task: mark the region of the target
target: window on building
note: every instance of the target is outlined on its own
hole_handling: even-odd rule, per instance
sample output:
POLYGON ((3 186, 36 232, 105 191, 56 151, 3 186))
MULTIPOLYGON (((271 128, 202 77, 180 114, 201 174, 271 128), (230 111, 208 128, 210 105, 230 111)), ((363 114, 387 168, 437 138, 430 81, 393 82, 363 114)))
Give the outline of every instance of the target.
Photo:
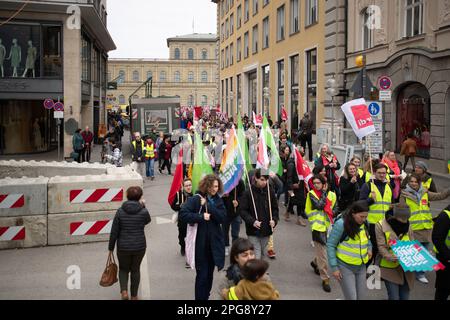
POLYGON ((221 26, 221 33, 220 35, 222 43, 225 39, 225 23, 222 23, 221 26))
POLYGON ((244 35, 244 58, 248 58, 249 54, 249 32, 246 32, 244 35))
POLYGON ((134 82, 138 82, 140 81, 139 76, 139 72, 136 70, 134 70, 133 73, 133 80, 134 82))
POLYGON ((423 16, 424 4, 423 0, 405 0, 405 37, 412 37, 423 33, 424 15, 423 16))
POLYGON ((225 30, 226 38, 230 37, 229 36, 229 19, 227 18, 225 22, 225 30))
POLYGON ((238 5, 237 10, 237 17, 236 15, 237 22, 236 20, 237 29, 240 29, 242 21, 241 22, 242 16, 242 6, 240 5, 238 5))
POLYGON ((233 65, 234 63, 234 45, 232 42, 230 45, 230 65, 233 65))
POLYGON ((244 0, 244 22, 247 22, 249 19, 249 0, 244 0))
POLYGON ((208 56, 207 49, 202 49, 202 58, 203 60, 207 60, 208 58, 208 56))
POLYGON ((233 35, 234 31, 234 14, 231 14, 230 17, 230 35, 233 35))
POLYGON ((181 76, 179 71, 175 71, 174 76, 174 81, 176 82, 180 82, 181 80, 181 76))
POLYGON ((241 79, 241 75, 237 75, 236 79, 236 100, 238 111, 239 112, 242 114, 242 113, 241 106, 242 108, 241 102, 242 96, 241 85, 242 87, 241 79))
POLYGON ((225 67, 228 67, 229 65, 229 49, 228 45, 225 49, 225 67))
POLYGON ((253 13, 251 14, 256 15, 258 12, 258 0, 252 0, 253 6, 253 13))
POLYGON ((295 55, 290 58, 291 70, 291 99, 290 103, 291 111, 291 129, 294 130, 298 129, 299 121, 299 109, 298 111, 299 103, 299 55, 295 55))
POLYGON ((160 74, 160 82, 165 82, 166 80, 166 71, 161 71, 160 74))
POLYGON ((188 104, 189 106, 193 106, 194 104, 194 99, 193 95, 189 95, 188 100, 188 104))
POLYGON ((125 97, 123 94, 119 96, 119 104, 123 105, 124 103, 125 105, 125 97))
POLYGON ((285 92, 284 87, 284 60, 281 60, 277 62, 277 68, 278 72, 277 81, 278 92, 277 97, 277 110, 278 120, 281 124, 281 112, 282 108, 284 105, 284 96, 285 92))
POLYGON ((153 77, 152 72, 153 71, 147 71, 147 80, 153 77))
POLYGON ((189 60, 193 60, 194 58, 194 50, 193 48, 189 48, 188 51, 188 58, 189 60))
POLYGON ((234 4, 234 0, 230 0, 230 8, 232 8, 234 4))
POLYGON ((178 48, 175 49, 174 58, 177 60, 181 59, 180 58, 180 49, 178 48))
POLYGON ((95 84, 98 85, 100 84, 100 53, 98 49, 96 48, 95 47, 92 51, 92 79, 95 84))
POLYGON ((306 72, 307 76, 307 110, 310 114, 310 117, 313 121, 313 130, 315 133, 316 127, 316 123, 315 123, 317 107, 317 51, 318 50, 314 49, 307 52, 307 68, 306 72))
POLYGON ((252 53, 255 54, 258 52, 258 25, 254 25, 252 31, 252 53))
POLYGON ((82 80, 85 81, 89 82, 91 79, 91 44, 88 38, 83 35, 82 38, 82 80))
POLYGON ((306 26, 308 26, 314 24, 318 21, 318 1, 316 0, 306 0, 307 7, 306 8, 306 16, 307 14, 306 22, 306 26))
POLYGON ((207 106, 207 100, 208 100, 206 95, 202 95, 201 105, 203 106, 207 106))
POLYGON ((261 90, 262 94, 262 99, 264 108, 263 109, 264 111, 269 112, 270 108, 270 67, 271 66, 267 65, 262 67, 262 86, 261 90))
POLYGON ((241 38, 240 36, 237 40, 236 45, 236 52, 237 62, 241 61, 241 38))
POLYGON ((118 82, 120 83, 124 83, 126 79, 126 75, 124 70, 120 70, 119 73, 119 77, 118 82))
POLYGON ((204 82, 208 82, 208 75, 207 71, 203 71, 201 74, 201 81, 204 82))
POLYGON ((221 68, 223 69, 225 64, 225 60, 224 62, 225 56, 224 54, 225 50, 223 48, 221 51, 221 68))
POLYGON ((189 71, 188 74, 188 82, 194 82, 194 73, 193 71, 189 71))
POLYGON ((371 27, 370 26, 370 20, 372 17, 372 15, 368 8, 365 8, 362 13, 361 15, 362 27, 362 31, 363 49, 365 50, 373 47, 373 31, 371 27))
POLYGON ((263 48, 268 48, 269 46, 269 34, 270 30, 269 23, 269 17, 266 17, 263 21, 263 48))
POLYGON ((293 34, 298 32, 299 30, 299 0, 290 0, 290 34, 293 34))
MULTIPOLYGON (((57 77, 62 76, 62 69, 61 30, 61 26, 42 26, 43 58, 43 62, 44 76, 51 77, 57 77)), ((6 26, 1 27, 5 28, 6 26)))
POLYGON ((279 41, 284 40, 285 36, 285 6, 283 5, 277 9, 277 41, 279 41))
POLYGON ((268 0, 263 0, 263 7, 264 7, 268 4, 269 4, 270 1, 268 0))

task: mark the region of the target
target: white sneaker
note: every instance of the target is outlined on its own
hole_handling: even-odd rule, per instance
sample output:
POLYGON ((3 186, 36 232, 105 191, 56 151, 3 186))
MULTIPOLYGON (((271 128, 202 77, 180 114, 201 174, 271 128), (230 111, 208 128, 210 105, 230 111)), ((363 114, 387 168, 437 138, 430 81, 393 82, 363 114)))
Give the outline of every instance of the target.
POLYGON ((424 276, 426 275, 421 275, 416 279, 422 283, 427 284, 429 283, 428 279, 424 276))
POLYGON ((229 256, 229 252, 230 248, 228 247, 229 246, 225 247, 225 256, 229 256))

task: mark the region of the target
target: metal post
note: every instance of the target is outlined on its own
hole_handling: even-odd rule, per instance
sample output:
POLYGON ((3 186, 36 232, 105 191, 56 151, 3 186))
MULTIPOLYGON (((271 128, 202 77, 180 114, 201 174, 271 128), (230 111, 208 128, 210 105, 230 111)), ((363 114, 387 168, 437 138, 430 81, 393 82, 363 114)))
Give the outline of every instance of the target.
POLYGON ((335 140, 334 125, 334 116, 335 118, 334 111, 334 96, 330 97, 332 98, 332 124, 331 122, 332 128, 331 126, 332 132, 332 136, 331 143, 332 147, 336 142, 335 140))
POLYGON ((57 136, 58 152, 57 161, 60 161, 60 120, 58 117, 57 122, 57 136))

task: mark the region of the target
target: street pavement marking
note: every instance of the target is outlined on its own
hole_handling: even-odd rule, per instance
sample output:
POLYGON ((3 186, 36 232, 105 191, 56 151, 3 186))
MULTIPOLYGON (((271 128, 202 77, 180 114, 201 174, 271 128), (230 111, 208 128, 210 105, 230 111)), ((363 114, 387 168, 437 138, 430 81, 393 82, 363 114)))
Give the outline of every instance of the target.
POLYGON ((157 218, 156 216, 156 224, 165 224, 172 223, 172 220, 170 219, 163 218, 158 216, 157 218))
POLYGON ((140 290, 139 288, 140 294, 140 299, 143 300, 150 300, 150 289, 149 276, 148 267, 147 254, 145 254, 143 260, 141 264, 140 273, 141 273, 141 277, 140 290))

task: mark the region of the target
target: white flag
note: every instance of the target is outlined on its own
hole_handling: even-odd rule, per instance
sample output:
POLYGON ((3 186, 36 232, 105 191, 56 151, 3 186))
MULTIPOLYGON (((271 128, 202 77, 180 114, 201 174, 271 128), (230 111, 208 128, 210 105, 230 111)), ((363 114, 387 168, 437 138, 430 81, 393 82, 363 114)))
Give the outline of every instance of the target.
POLYGON ((376 131, 373 121, 372 117, 369 112, 365 99, 358 99, 347 102, 341 108, 357 137, 360 139, 376 131))

